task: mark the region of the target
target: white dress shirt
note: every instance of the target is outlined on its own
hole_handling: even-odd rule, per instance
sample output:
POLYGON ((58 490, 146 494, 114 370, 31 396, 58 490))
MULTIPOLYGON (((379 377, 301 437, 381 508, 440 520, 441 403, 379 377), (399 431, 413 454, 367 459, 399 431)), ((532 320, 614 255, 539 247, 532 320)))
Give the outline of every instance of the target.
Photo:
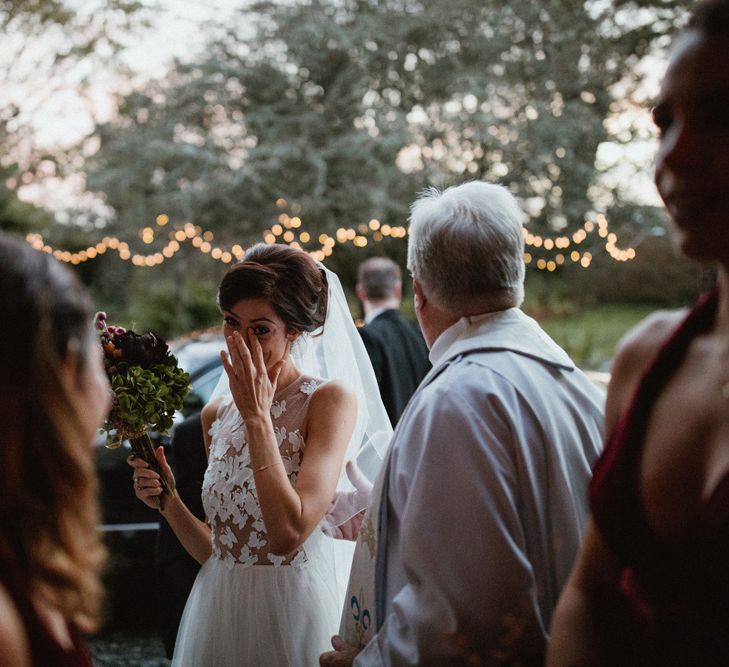
POLYGON ((388 310, 393 308, 390 306, 384 306, 380 307, 374 308, 364 315, 364 323, 365 325, 369 324, 381 314, 388 310))
POLYGON ((377 632, 355 660, 356 667, 383 665, 463 664, 472 655, 486 665, 502 661, 541 664, 551 616, 579 548, 587 516, 587 485, 602 444, 603 399, 600 392, 531 318, 515 308, 460 320, 444 332, 431 348, 432 369, 402 415, 393 440, 382 499, 375 591, 380 611, 377 632))

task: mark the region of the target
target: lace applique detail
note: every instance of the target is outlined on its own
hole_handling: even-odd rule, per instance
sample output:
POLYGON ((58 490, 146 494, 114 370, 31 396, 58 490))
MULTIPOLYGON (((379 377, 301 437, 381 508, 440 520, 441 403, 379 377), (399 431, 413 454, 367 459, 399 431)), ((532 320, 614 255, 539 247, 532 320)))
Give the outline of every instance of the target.
POLYGON ((286 410, 286 400, 280 401, 282 402, 277 401, 272 404, 271 409, 271 413, 272 417, 276 419, 280 417, 286 410))
POLYGON ((208 432, 212 440, 217 438, 221 427, 221 423, 220 419, 216 419, 212 424, 208 432))
MULTIPOLYGON (((213 539, 213 554, 229 568, 239 565, 303 566, 308 560, 304 546, 285 556, 278 556, 268 551, 268 539, 256 492, 245 425, 232 401, 221 408, 209 431, 211 438, 208 466, 204 477, 202 498, 213 539)), ((305 439, 302 433, 311 394, 322 382, 312 378, 307 378, 291 391, 284 390, 287 396, 273 403, 271 413, 274 431, 285 470, 291 484, 295 486, 305 447, 305 439)))
POLYGON ((282 565, 285 559, 283 556, 276 555, 272 553, 268 553, 267 556, 268 560, 275 566, 279 566, 282 565))
POLYGON ((310 396, 322 383, 322 380, 313 379, 305 382, 300 386, 300 391, 305 394, 310 396))

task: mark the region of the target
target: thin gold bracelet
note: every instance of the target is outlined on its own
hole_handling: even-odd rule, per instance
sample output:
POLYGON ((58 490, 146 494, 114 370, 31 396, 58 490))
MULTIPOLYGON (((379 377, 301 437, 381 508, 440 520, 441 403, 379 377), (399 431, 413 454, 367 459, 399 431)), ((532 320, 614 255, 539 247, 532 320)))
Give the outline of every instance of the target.
POLYGON ((268 464, 264 465, 254 470, 254 474, 259 472, 276 465, 279 463, 283 463, 282 462, 281 460, 268 464))

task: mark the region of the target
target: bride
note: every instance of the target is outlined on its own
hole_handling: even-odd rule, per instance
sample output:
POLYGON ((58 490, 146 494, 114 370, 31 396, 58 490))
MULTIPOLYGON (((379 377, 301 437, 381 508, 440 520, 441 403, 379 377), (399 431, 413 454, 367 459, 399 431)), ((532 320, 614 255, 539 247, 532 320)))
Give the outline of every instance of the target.
MULTIPOLYGON (((347 490, 343 464, 362 454, 362 442, 381 455, 391 431, 369 360, 349 315, 341 285, 334 274, 318 266, 306 253, 285 246, 256 244, 241 261, 229 269, 219 286, 218 299, 228 351, 221 352, 227 383, 201 412, 208 463, 201 492, 207 520, 204 524, 191 514, 174 491, 174 478, 160 447, 156 453, 171 492, 160 500, 160 511, 190 554, 203 564, 189 597, 180 626, 172 664, 186 667, 240 665, 315 665, 338 627, 351 552, 343 551, 348 545, 326 536, 322 530, 335 528, 323 520, 337 491, 347 490)), ((136 496, 156 508, 162 491, 158 475, 141 460, 131 458, 136 496)))

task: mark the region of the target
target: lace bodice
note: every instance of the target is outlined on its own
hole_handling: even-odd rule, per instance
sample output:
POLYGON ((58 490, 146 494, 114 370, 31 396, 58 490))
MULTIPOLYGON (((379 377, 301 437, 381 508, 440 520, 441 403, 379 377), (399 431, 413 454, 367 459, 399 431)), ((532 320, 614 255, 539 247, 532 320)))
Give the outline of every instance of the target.
MULTIPOLYGON (((208 464, 202 487, 202 499, 213 540, 213 555, 232 568, 235 564, 245 565, 299 566, 307 561, 306 544, 287 556, 279 556, 269 552, 266 531, 258 501, 244 422, 231 397, 223 401, 210 430, 211 441, 208 464)), ((271 417, 281 456, 291 484, 295 486, 305 447, 305 420, 311 396, 323 380, 300 375, 295 381, 276 393, 271 409, 271 417)))

